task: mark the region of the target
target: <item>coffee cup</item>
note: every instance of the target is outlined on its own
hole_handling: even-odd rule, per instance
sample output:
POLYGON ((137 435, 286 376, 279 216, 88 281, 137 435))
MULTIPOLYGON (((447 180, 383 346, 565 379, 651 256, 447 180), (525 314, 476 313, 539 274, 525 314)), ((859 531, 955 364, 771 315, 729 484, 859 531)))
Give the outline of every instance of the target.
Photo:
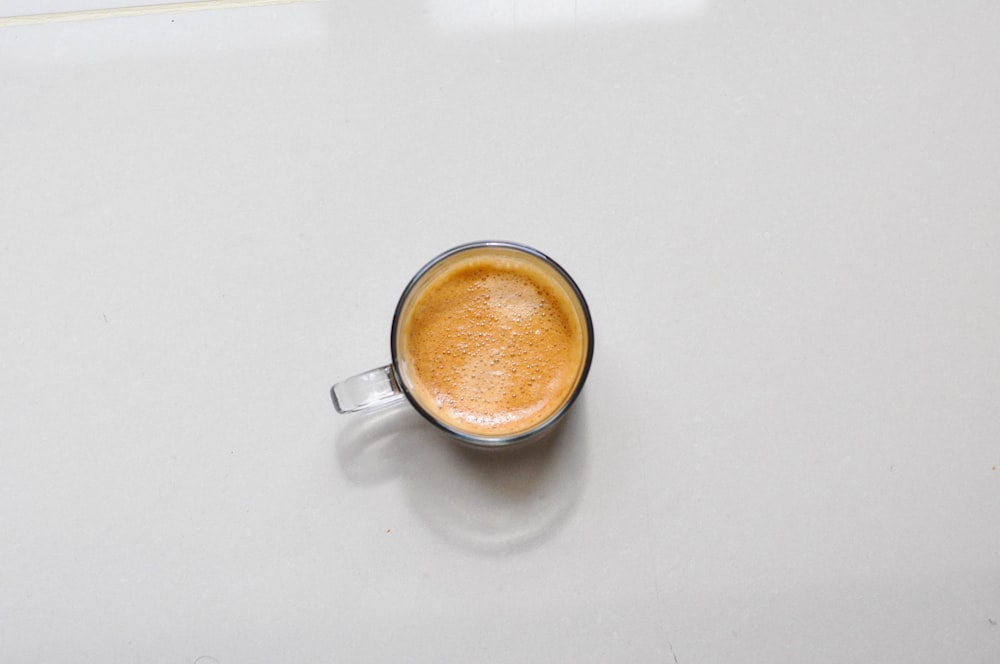
POLYGON ((552 428, 574 403, 585 382, 593 356, 593 325, 587 303, 574 281, 558 263, 539 251, 518 243, 491 241, 460 245, 439 255, 418 271, 401 294, 392 322, 390 343, 391 363, 344 380, 330 389, 336 411, 346 413, 367 410, 408 401, 423 417, 461 441, 477 446, 500 447, 535 438, 552 428))

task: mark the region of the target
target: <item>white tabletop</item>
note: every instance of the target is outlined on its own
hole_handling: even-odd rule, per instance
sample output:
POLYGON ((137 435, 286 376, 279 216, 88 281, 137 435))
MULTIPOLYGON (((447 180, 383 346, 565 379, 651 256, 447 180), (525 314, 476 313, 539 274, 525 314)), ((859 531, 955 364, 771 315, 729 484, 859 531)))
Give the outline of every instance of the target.
POLYGON ((65 1, 0 7, 0 662, 257 662, 999 662, 1000 647, 1000 4, 979 2, 746 3, 735 0, 353 3, 192 2, 189 7, 22 18, 25 13, 114 8, 115 3, 65 1), (400 291, 422 263, 455 244, 478 239, 514 239, 549 253, 573 275, 591 303, 598 343, 583 397, 552 441, 494 455, 460 446, 406 408, 337 416, 327 393, 332 382, 388 362, 389 323, 400 291))

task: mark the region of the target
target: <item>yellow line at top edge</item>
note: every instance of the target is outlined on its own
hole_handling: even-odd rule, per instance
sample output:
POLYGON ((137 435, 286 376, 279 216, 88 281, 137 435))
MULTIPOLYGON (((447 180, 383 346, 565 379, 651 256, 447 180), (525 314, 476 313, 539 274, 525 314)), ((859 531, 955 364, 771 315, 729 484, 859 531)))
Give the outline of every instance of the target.
POLYGON ((125 7, 95 9, 14 16, 0 17, 0 28, 62 22, 94 20, 153 15, 158 14, 241 8, 309 2, 314 0, 198 0, 190 2, 177 2, 125 7))

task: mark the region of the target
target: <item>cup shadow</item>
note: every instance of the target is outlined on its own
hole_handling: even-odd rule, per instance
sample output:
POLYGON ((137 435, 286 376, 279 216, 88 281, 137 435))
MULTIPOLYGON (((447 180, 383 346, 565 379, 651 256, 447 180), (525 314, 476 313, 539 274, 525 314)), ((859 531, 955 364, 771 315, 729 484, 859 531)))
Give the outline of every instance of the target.
POLYGON ((584 395, 546 437, 507 448, 481 449, 459 444, 408 408, 396 408, 370 415, 352 418, 341 432, 335 444, 337 460, 346 477, 355 484, 369 486, 392 480, 402 483, 407 500, 416 515, 435 533, 453 545, 473 552, 498 555, 533 549, 554 535, 569 519, 582 494, 586 455, 583 427, 584 395))

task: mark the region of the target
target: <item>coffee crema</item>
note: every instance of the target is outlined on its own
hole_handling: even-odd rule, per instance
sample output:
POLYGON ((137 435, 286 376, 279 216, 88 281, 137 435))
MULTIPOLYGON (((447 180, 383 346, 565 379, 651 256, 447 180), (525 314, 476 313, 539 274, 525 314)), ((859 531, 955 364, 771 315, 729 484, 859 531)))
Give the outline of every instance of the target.
POLYGON ((551 267, 532 257, 501 250, 472 252, 447 264, 420 283, 398 324, 397 339, 400 362, 411 396, 430 414, 456 430, 483 436, 508 436, 526 432, 557 414, 572 396, 583 374, 589 342, 580 303, 572 289, 551 267))

